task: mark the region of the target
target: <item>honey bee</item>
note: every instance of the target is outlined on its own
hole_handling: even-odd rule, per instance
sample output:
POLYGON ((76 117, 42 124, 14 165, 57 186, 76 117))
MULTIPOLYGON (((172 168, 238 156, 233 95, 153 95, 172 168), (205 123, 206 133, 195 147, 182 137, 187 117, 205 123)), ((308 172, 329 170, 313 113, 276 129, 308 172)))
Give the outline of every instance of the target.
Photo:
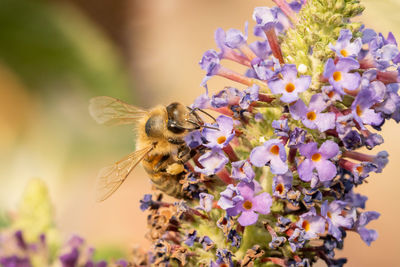
POLYGON ((89 110, 92 117, 100 124, 111 125, 134 124, 137 128, 137 135, 136 150, 119 161, 101 170, 98 175, 97 194, 98 201, 103 201, 112 195, 121 185, 126 179, 135 167, 141 162, 145 170, 149 175, 151 180, 156 188, 171 196, 180 198, 182 195, 182 184, 178 182, 185 177, 186 171, 184 165, 196 153, 188 147, 184 140, 185 135, 189 132, 207 126, 197 112, 198 111, 203 113, 214 119, 211 115, 200 109, 194 109, 187 107, 180 103, 174 102, 167 106, 158 106, 148 111, 128 104, 120 100, 106 96, 101 96, 90 99, 89 110))

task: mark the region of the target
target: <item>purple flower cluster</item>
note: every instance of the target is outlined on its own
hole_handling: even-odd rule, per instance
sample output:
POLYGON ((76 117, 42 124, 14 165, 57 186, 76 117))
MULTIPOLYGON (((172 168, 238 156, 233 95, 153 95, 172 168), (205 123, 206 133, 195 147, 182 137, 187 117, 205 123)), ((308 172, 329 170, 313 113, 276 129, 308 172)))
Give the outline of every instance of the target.
POLYGON ((0 265, 4 267, 21 267, 44 266, 51 266, 74 267, 82 266, 91 267, 98 267, 117 266, 124 267, 128 266, 128 262, 124 260, 120 260, 116 262, 109 264, 105 261, 97 261, 93 260, 94 249, 85 245, 85 240, 78 236, 74 236, 58 251, 50 251, 55 248, 49 245, 45 234, 40 235, 36 242, 29 242, 26 240, 22 231, 3 231, 0 235, 0 265), (56 255, 51 255, 51 253, 56 252, 56 255))
MULTIPOLYGON (((203 255, 206 250, 210 266, 251 266, 267 262, 283 266, 310 266, 319 256, 330 266, 342 266, 347 259, 334 259, 334 250, 342 248, 347 231, 356 231, 368 246, 377 238, 377 231, 366 228, 370 221, 378 218, 380 213, 364 210, 367 197, 355 193, 354 188, 364 183, 371 173, 381 173, 388 162, 388 154, 384 150, 374 155, 358 152, 359 148, 371 149, 383 143, 383 138, 378 134, 386 120, 400 121, 399 71, 400 55, 395 38, 391 34, 386 38, 370 29, 363 28, 356 34, 347 29, 342 29, 337 37, 325 48, 332 51, 319 67, 319 75, 307 75, 318 71, 313 65, 287 64, 294 61, 285 57, 279 45, 287 30, 295 27, 305 1, 294 1, 290 4, 282 0, 275 0, 279 7, 257 7, 252 15, 255 22, 254 35, 260 39, 249 44, 248 23, 243 30, 216 30, 215 37, 219 52, 210 49, 201 57, 200 67, 207 72, 202 84, 207 91, 193 102, 192 108, 209 109, 220 113, 215 122, 202 129, 188 133, 185 140, 195 156, 185 164, 190 176, 200 184, 197 197, 185 200, 189 208, 181 216, 171 215, 168 222, 172 230, 163 231, 163 235, 157 242, 169 242, 177 245, 169 251, 186 250, 186 261, 193 255, 203 255), (213 95, 208 92, 207 81, 214 76, 221 76, 239 84, 238 88, 227 87, 213 95), (233 61, 247 68, 243 74, 223 66, 223 60, 233 61), (243 258, 232 257, 239 249, 246 252, 243 258), (183 238, 176 226, 189 234, 183 238), (176 243, 183 240, 185 244, 181 246, 176 243), (220 242, 223 235, 225 242, 220 242)), ((141 205, 155 212, 158 208, 145 201, 150 199, 147 195, 141 205)), ((164 246, 163 263, 172 258, 164 246)), ((313 48, 308 50, 312 57, 313 48)))

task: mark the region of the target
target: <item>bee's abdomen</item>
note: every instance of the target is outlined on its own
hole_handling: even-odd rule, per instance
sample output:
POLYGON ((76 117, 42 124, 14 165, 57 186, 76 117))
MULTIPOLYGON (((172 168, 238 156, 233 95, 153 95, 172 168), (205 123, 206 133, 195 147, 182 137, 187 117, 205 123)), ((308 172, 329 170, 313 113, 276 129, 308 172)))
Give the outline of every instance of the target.
POLYGON ((150 156, 146 156, 142 162, 142 164, 145 170, 149 175, 156 188, 171 196, 180 197, 182 193, 181 192, 182 185, 179 181, 183 178, 184 172, 176 174, 171 174, 166 171, 168 166, 175 163, 168 155, 158 154, 154 154, 150 156))

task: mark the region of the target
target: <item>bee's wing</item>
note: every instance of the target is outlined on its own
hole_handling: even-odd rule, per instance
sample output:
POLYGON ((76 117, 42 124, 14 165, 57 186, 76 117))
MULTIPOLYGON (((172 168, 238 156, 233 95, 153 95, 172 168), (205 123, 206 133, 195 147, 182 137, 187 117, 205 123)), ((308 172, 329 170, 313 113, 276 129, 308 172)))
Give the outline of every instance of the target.
POLYGON ((105 96, 98 96, 90 99, 89 108, 89 112, 94 119, 100 124, 111 125, 116 125, 136 123, 147 114, 147 111, 134 106, 128 104, 120 100, 111 97, 105 96))
POLYGON ((117 162, 100 170, 98 175, 97 186, 97 201, 104 201, 114 193, 121 185, 126 179, 130 173, 141 161, 153 148, 153 146, 148 146, 148 147, 138 150, 130 154, 124 158, 117 162))

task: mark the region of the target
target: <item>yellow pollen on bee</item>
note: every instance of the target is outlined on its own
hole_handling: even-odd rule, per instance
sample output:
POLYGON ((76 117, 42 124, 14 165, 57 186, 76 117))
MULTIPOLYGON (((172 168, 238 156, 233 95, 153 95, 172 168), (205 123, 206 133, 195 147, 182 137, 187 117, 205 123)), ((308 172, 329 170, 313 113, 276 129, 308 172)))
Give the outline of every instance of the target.
POLYGON ((274 145, 270 148, 270 152, 275 155, 279 155, 279 152, 280 150, 278 145, 274 145))
POLYGON ((356 167, 357 172, 360 174, 363 172, 363 166, 360 166, 356 167))
POLYGON ((356 112, 358 116, 362 116, 363 112, 360 106, 358 104, 356 107, 356 112))
POLYGON ((337 71, 333 73, 333 79, 337 82, 341 80, 342 79, 342 75, 340 71, 337 71))
POLYGON ((243 204, 243 208, 247 210, 250 210, 252 207, 252 202, 248 200, 246 200, 243 204))
POLYGON ((347 50, 343 49, 340 51, 340 54, 345 57, 349 56, 348 55, 348 54, 347 50))
POLYGON ((225 136, 221 136, 217 138, 217 142, 218 144, 222 144, 226 141, 226 137, 225 136))
POLYGON ((284 190, 284 185, 280 183, 280 184, 277 185, 275 189, 275 191, 279 192, 279 194, 282 194, 284 190))
POLYGON ((317 116, 315 112, 313 111, 311 111, 307 113, 306 116, 308 120, 313 121, 315 120, 317 116))
POLYGON ((304 220, 302 224, 302 228, 306 231, 309 231, 311 226, 309 222, 306 220, 304 220))
POLYGON ((320 160, 321 158, 321 154, 320 153, 317 153, 313 154, 311 158, 312 160, 312 161, 316 162, 320 160))
POLYGON ((292 83, 287 83, 285 87, 285 90, 289 93, 293 92, 295 89, 295 85, 292 83))
POLYGON ((327 217, 332 218, 332 216, 331 212, 328 211, 327 213, 327 217))

